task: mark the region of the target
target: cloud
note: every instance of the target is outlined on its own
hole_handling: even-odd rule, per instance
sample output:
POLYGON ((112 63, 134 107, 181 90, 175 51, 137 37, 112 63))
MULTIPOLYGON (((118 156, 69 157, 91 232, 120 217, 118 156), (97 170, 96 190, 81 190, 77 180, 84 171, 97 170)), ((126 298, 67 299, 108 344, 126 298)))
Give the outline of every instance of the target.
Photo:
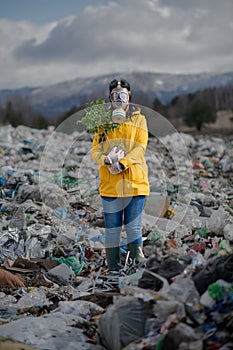
POLYGON ((122 72, 139 70, 178 73, 194 73, 204 71, 225 71, 233 69, 233 50, 232 43, 233 21, 231 17, 233 6, 232 0, 212 0, 211 4, 206 0, 200 0, 192 1, 180 0, 178 5, 172 0, 159 1, 155 0, 122 0, 121 3, 112 1, 103 6, 87 6, 80 15, 65 18, 59 21, 40 26, 27 22, 11 22, 4 20, 0 20, 1 46, 0 44, 1 71, 4 71, 0 88, 13 87, 31 85, 45 85, 82 76, 98 75, 121 71, 122 72))

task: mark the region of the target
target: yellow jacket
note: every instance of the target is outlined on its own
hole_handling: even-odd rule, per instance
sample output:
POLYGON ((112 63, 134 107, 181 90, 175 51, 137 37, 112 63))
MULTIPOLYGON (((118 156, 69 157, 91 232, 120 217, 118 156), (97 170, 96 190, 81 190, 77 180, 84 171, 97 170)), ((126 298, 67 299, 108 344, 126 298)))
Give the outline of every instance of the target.
POLYGON ((148 170, 144 156, 148 141, 148 131, 145 116, 140 114, 140 111, 136 111, 132 113, 131 118, 127 118, 126 122, 122 123, 118 128, 107 132, 107 140, 100 142, 100 138, 98 132, 94 136, 91 152, 91 157, 95 162, 99 164, 99 169, 100 183, 99 190, 101 196, 114 197, 126 197, 142 195, 149 195, 148 170), (104 164, 104 160, 109 151, 116 145, 123 148, 126 152, 126 156, 119 161, 124 165, 125 170, 118 174, 111 174, 107 165, 104 164))

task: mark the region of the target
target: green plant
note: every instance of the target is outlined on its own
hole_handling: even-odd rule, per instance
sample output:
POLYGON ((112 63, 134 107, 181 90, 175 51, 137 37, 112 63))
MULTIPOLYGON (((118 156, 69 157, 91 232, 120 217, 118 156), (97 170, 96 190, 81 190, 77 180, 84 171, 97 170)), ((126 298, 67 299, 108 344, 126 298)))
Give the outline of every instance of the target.
MULTIPOLYGON (((118 142, 112 143, 109 139, 107 134, 108 132, 120 127, 120 124, 112 122, 111 117, 112 110, 110 105, 106 103, 104 99, 100 98, 95 101, 90 102, 86 110, 84 117, 77 121, 77 125, 80 124, 84 126, 89 133, 95 133, 100 142, 107 141, 109 146, 108 153, 116 146, 119 150, 122 149, 126 153, 122 139, 118 139, 118 142)), ((104 154, 101 150, 99 157, 104 154)))
POLYGON ((90 102, 86 110, 84 117, 77 121, 77 124, 81 124, 85 127, 88 132, 93 133, 99 133, 99 135, 103 134, 106 136, 107 131, 110 131, 114 129, 119 127, 119 124, 111 122, 111 110, 109 106, 105 103, 105 100, 100 98, 95 101, 90 102))

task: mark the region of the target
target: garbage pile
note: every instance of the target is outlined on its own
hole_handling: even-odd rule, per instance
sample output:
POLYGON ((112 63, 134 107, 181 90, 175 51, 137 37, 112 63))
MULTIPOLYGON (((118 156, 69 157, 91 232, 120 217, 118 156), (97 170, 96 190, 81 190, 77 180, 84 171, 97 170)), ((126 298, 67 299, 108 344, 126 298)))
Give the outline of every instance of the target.
POLYGON ((104 223, 98 189, 98 179, 97 166, 90 160, 91 135, 84 132, 75 131, 71 133, 58 132, 52 129, 39 130, 21 126, 14 128, 9 125, 0 128, 0 340, 0 348, 52 349, 106 349, 117 350, 154 349, 158 350, 217 349, 225 350, 233 348, 233 148, 233 137, 175 134, 150 138, 146 155, 151 189, 143 214, 143 252, 146 259, 137 264, 128 258, 125 231, 122 232, 121 259, 122 268, 118 274, 109 273, 106 264, 104 245, 104 223))

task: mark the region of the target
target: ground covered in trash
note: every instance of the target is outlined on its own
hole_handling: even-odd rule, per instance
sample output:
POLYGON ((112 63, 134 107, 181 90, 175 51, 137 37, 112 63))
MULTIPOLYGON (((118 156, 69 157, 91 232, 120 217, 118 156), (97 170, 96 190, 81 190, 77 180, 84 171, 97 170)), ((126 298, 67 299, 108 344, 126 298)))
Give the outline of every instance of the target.
POLYGON ((98 192, 98 174, 96 165, 90 160, 91 135, 85 132, 66 133, 52 130, 39 130, 21 126, 14 128, 9 125, 0 128, 0 349, 22 349, 60 350, 95 349, 124 350, 147 349, 166 350, 233 349, 233 140, 233 136, 188 135, 175 133, 161 137, 150 137, 146 154, 152 195, 146 201, 142 223, 144 260, 138 264, 128 258, 125 231, 122 232, 121 253, 122 268, 118 274, 109 274, 106 266, 104 244, 104 225, 101 204, 98 192))

